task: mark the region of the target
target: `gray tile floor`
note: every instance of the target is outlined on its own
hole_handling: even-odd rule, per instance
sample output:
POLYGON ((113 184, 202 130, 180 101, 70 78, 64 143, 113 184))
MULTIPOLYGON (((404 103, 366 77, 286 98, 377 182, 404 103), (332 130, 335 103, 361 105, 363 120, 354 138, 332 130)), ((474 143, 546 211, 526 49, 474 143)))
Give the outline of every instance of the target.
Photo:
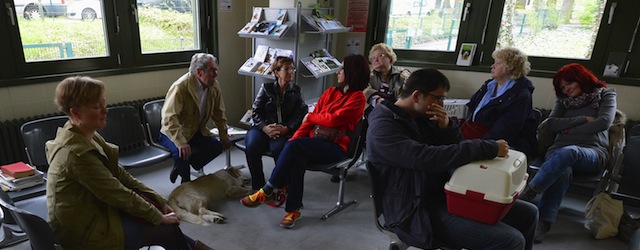
MULTIPOLYGON (((245 249, 302 249, 306 250, 325 249, 387 249, 389 239, 375 228, 373 221, 373 210, 369 190, 369 180, 364 167, 351 170, 346 188, 345 199, 357 199, 357 203, 325 221, 318 219, 336 203, 338 184, 329 181, 330 176, 320 172, 307 172, 305 179, 304 201, 305 207, 302 211, 302 218, 293 229, 287 230, 279 227, 279 222, 285 214, 284 209, 265 206, 254 208, 246 208, 236 199, 223 201, 216 205, 214 209, 226 216, 228 223, 205 226, 196 225, 186 222, 180 224, 184 232, 194 238, 202 241, 216 249, 228 250, 245 249)), ((544 243, 535 245, 535 249, 627 249, 627 245, 617 239, 595 240, 583 226, 583 214, 584 206, 588 198, 584 195, 574 192, 567 195, 562 205, 558 221, 553 226, 544 243)), ((134 169, 129 172, 163 195, 168 196, 172 189, 179 185, 168 182, 168 176, 172 163, 171 159, 162 163, 142 169, 134 169)), ((212 173, 225 166, 225 158, 223 154, 205 167, 205 173, 212 173)), ((232 165, 245 164, 244 153, 236 149, 232 149, 232 165)), ((265 171, 268 175, 273 167, 273 159, 264 157, 265 171)), ((7 249, 30 249, 28 242, 8 247, 7 249)), ((244 167, 243 172, 248 173, 248 169, 244 167)))

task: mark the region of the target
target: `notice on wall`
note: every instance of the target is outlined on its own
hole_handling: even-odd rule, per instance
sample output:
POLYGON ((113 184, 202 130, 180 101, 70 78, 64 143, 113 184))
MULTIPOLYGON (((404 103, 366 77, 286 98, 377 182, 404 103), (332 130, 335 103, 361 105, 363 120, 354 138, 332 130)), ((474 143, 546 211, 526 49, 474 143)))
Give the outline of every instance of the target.
POLYGON ((347 10, 347 27, 353 27, 352 32, 367 32, 367 22, 368 16, 369 0, 349 0, 347 10))
POLYGON ((219 4, 218 11, 223 12, 228 12, 232 11, 232 0, 219 0, 218 2, 219 4))
POLYGON ((362 54, 361 49, 361 38, 357 37, 348 37, 347 39, 345 51, 345 55, 356 54, 362 54))

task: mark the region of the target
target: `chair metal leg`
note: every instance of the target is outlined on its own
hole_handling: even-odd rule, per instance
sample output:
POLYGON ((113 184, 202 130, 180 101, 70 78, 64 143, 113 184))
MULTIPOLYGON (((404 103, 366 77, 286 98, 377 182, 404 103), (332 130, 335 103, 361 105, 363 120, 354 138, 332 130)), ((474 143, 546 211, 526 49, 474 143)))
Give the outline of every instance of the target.
POLYGON ((344 192, 346 180, 347 172, 345 168, 341 169, 340 178, 340 183, 338 193, 338 201, 336 205, 330 210, 321 217, 322 221, 327 219, 333 215, 354 204, 358 202, 355 200, 344 202, 344 192))
POLYGON ((232 166, 231 163, 231 149, 227 149, 226 152, 226 164, 224 168, 225 169, 232 167, 234 168, 241 169, 246 167, 244 165, 232 166))
POLYGON ((2 239, 0 242, 0 248, 1 248, 22 242, 28 240, 28 237, 25 232, 22 232, 17 225, 15 225, 16 229, 13 229, 8 225, 3 224, 2 226, 1 224, 3 236, 2 234, 2 239))
POLYGON ((353 167, 357 167, 356 168, 366 164, 367 157, 366 152, 366 150, 363 150, 359 157, 357 162, 355 163, 353 167))

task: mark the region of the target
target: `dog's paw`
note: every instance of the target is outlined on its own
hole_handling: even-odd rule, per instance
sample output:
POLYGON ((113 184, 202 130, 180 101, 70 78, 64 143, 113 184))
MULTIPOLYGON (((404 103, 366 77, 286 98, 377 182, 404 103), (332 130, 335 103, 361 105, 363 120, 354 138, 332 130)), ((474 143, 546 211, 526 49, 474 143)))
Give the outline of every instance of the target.
POLYGON ((216 215, 217 214, 206 214, 208 215, 203 215, 202 218, 207 221, 210 222, 217 224, 221 224, 225 223, 225 217, 216 215))

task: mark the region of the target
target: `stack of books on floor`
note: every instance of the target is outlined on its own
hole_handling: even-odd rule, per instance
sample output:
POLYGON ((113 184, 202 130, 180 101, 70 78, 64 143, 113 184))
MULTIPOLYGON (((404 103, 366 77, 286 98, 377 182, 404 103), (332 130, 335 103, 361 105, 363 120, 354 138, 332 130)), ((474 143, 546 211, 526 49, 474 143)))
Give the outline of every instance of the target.
POLYGON ((23 162, 16 162, 16 163, 0 166, 0 185, 4 191, 18 191, 30 187, 42 184, 44 183, 44 173, 27 164, 23 162))

